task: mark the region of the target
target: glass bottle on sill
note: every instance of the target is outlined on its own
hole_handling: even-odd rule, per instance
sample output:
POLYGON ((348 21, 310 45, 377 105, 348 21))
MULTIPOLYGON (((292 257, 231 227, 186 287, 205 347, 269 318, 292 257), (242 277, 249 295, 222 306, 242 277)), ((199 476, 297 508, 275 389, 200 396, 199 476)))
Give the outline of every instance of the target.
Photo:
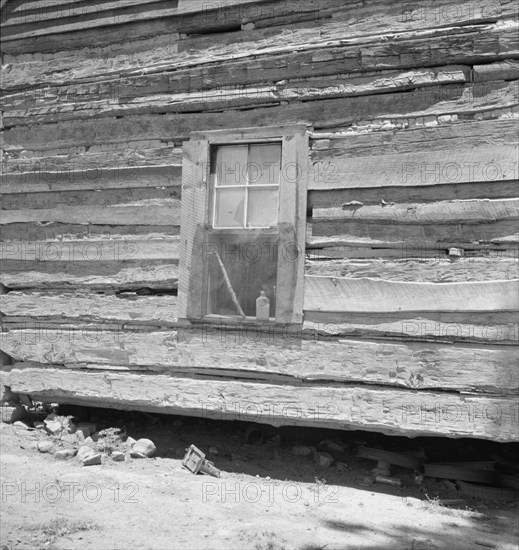
POLYGON ((256 300, 256 321, 269 321, 270 317, 270 301, 266 294, 264 290, 260 291, 260 296, 256 300))

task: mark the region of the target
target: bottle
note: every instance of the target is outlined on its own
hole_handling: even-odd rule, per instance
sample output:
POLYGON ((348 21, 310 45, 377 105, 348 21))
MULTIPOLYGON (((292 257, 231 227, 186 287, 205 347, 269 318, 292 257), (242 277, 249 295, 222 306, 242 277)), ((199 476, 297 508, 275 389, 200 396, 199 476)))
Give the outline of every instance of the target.
POLYGON ((260 291, 260 296, 256 300, 256 321, 268 321, 270 317, 270 300, 266 295, 265 291, 260 291))

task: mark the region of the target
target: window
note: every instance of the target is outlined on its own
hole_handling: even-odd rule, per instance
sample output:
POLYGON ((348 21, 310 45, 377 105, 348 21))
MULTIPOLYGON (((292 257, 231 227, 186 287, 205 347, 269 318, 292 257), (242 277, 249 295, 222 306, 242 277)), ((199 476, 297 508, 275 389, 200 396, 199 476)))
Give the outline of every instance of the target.
POLYGON ((214 183, 212 221, 213 228, 229 228, 233 227, 250 228, 272 227, 277 224, 278 216, 279 184, 281 165, 281 143, 260 143, 256 144, 216 146, 211 156, 211 173, 214 183))
POLYGON ((178 317, 193 321, 211 321, 216 317, 241 322, 302 323, 302 312, 308 148, 306 127, 298 125, 291 127, 202 132, 192 134, 190 141, 184 144, 178 317))

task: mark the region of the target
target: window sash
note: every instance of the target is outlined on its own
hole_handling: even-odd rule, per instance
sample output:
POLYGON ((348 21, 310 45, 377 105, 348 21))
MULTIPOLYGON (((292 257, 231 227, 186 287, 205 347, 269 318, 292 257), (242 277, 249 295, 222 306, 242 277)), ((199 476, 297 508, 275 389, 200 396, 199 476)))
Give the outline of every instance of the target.
POLYGON ((218 183, 218 175, 219 171, 217 162, 211 168, 211 225, 214 230, 231 229, 241 229, 245 230, 256 229, 265 229, 275 227, 279 220, 280 195, 279 191, 280 187, 279 179, 281 175, 281 164, 283 156, 283 142, 277 141, 254 142, 225 145, 216 145, 215 158, 216 159, 219 147, 229 147, 243 148, 246 144, 247 148, 247 167, 249 163, 251 152, 251 146, 276 145, 279 147, 279 165, 278 182, 270 184, 262 184, 250 183, 249 178, 249 170, 247 169, 245 173, 244 184, 238 184, 222 185, 218 183), (249 222, 249 190, 277 189, 276 204, 276 219, 271 225, 251 225, 249 222), (217 202, 219 190, 225 190, 223 189, 244 190, 244 199, 243 212, 241 226, 235 226, 217 225, 217 202))

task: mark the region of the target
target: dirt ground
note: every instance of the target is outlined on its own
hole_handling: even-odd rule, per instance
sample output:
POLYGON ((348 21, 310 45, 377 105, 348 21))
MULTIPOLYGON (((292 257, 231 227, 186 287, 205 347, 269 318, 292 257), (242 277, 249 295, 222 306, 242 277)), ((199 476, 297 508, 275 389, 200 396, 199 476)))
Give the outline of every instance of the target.
MULTIPOLYGON (((127 433, 135 438, 148 437, 156 443, 157 451, 154 457, 116 462, 107 457, 101 465, 82 467, 76 458, 61 460, 35 450, 35 443, 50 437, 39 431, 29 431, 4 423, 0 423, 2 500, 1 549, 41 548, 70 549, 190 549, 315 550, 364 549, 427 550, 432 549, 461 550, 493 548, 508 550, 519 548, 518 502, 483 502, 466 499, 454 508, 440 505, 433 491, 420 489, 411 473, 397 468, 394 473, 405 483, 403 489, 379 484, 362 486, 364 478, 376 464, 356 457, 355 448, 360 433, 342 434, 348 448, 337 459, 347 465, 340 470, 333 466, 320 466, 307 456, 293 456, 293 444, 314 445, 332 435, 321 431, 289 430, 258 446, 246 444, 242 426, 235 422, 126 415, 107 419, 107 426, 124 423, 127 433), (220 478, 192 474, 180 466, 185 450, 192 442, 206 453, 222 473, 220 478)), ((446 448, 456 443, 445 442, 446 448)))

